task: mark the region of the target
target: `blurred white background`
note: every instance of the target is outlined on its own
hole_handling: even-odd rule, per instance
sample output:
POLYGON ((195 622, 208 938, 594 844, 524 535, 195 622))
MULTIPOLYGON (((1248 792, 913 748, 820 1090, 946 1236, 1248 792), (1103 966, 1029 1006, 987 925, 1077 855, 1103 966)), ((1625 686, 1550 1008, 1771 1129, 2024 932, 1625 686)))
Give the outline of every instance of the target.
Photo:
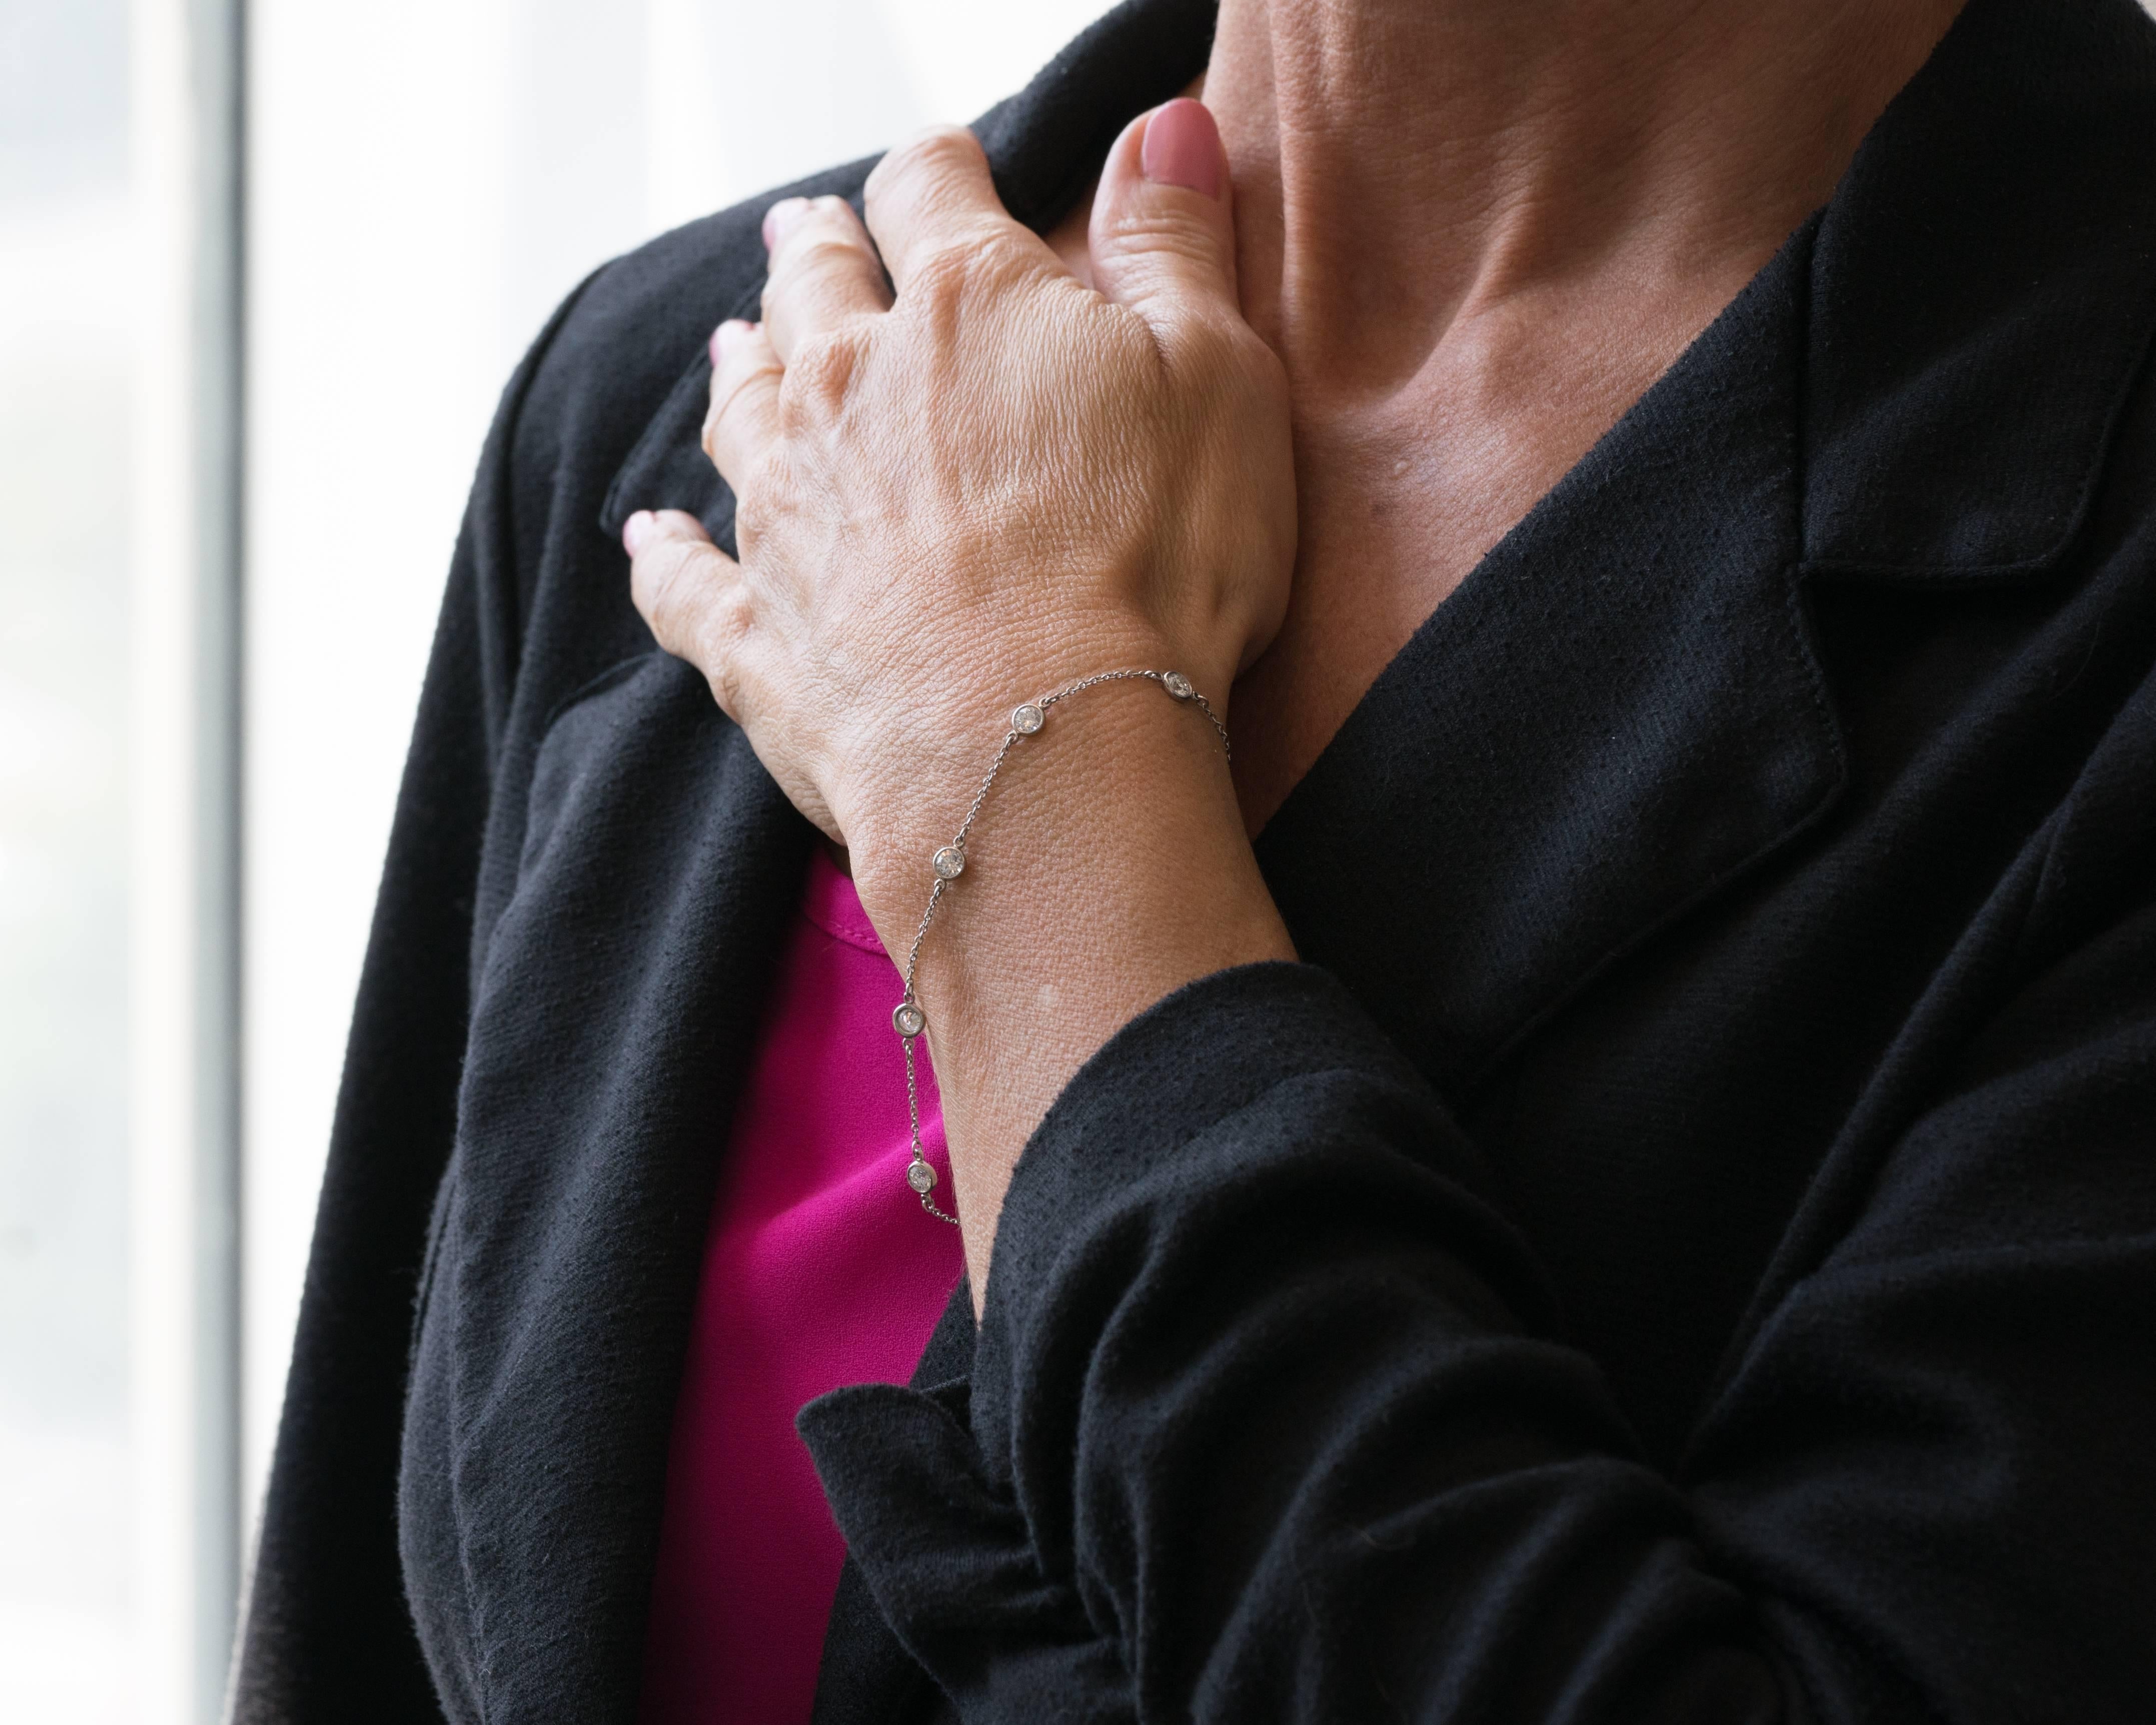
POLYGON ((196 732, 231 634, 192 587, 203 454, 200 302, 187 224, 200 151, 188 116, 200 79, 187 44, 229 0, 0 0, 0 1720, 9 1725, 205 1725, 229 1601, 192 1597, 218 1568, 220 1479, 239 1471, 238 1517, 252 1522, 275 1423, 346 1025, 410 720, 465 488, 499 388, 555 302, 594 264, 665 228, 945 118, 968 118, 1020 85, 1106 0, 798 0, 777 9, 732 0, 253 0, 245 6, 243 983, 238 1408, 218 1358, 223 1204, 199 1191, 203 1091, 217 1088, 216 967, 231 942, 198 889, 215 865, 217 786, 196 732))
POLYGON ((130 487, 128 18, 126 0, 9 1, 0 13, 0 1720, 121 1719, 131 1582, 128 1355, 126 634, 130 487))

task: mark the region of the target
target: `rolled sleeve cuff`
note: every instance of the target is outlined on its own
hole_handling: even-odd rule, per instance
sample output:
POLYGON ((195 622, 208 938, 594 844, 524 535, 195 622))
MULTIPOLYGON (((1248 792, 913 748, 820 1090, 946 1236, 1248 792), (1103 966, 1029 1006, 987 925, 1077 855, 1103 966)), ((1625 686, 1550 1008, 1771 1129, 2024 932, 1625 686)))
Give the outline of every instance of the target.
POLYGON ((849 1545, 898 1638, 952 1695, 1017 1684, 1025 1693, 1003 1697, 1019 1717, 1106 1717, 1124 1704, 1121 1651, 1102 1636, 1072 1581, 1068 1527, 1036 1526, 1013 1478, 1009 1439, 1021 1397, 1077 1398, 1092 1347, 1125 1280, 1141 1275, 1159 1219, 1206 1199, 1209 1185, 1237 1178, 1240 1136, 1214 1130, 1282 1086, 1332 1073, 1383 1090, 1428 1095, 1418 1076, 1332 977, 1306 964, 1265 963, 1222 971, 1178 989, 1123 1028, 1082 1067, 1036 1129, 1014 1173, 999 1221, 972 1380, 924 1390, 878 1385, 839 1389, 807 1405, 798 1421, 849 1545), (1052 1310, 1082 1286, 1093 1317, 1052 1310))

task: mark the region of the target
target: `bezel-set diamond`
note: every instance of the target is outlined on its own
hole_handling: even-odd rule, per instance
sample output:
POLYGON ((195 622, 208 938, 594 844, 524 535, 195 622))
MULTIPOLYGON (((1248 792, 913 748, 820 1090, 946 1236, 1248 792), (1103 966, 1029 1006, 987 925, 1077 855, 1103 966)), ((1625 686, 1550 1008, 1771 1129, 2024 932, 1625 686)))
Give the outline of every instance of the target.
POLYGON ((916 1041, 927 1029, 927 1015, 915 997, 916 968, 924 941, 946 896, 943 889, 966 871, 966 840, 1018 741, 1041 732, 1050 707, 1100 685, 1147 680, 1156 682, 1179 703, 1194 704, 1218 737, 1224 757, 1230 756, 1229 740, 1224 721, 1186 674, 1176 670, 1132 668, 1104 671, 1071 680, 1011 710, 1009 732, 988 766, 952 842, 935 850, 930 859, 934 880, 901 969, 904 994, 891 1020, 903 1045, 911 1157, 903 1177, 922 1209, 937 1219, 958 1226, 959 1218, 938 1206, 932 1195, 940 1183, 937 1172, 922 1156, 919 1085, 916 1041))

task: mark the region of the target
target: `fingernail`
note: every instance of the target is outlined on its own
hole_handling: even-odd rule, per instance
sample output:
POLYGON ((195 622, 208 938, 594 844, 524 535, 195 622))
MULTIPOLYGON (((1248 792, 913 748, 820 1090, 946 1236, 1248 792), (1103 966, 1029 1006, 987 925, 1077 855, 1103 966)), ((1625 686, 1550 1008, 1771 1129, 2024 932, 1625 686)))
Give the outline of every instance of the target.
POLYGON ((1142 144, 1142 169, 1149 182, 1193 189, 1209 198, 1218 198, 1220 189, 1221 151, 1217 128, 1209 110, 1199 100, 1179 97, 1158 109, 1147 121, 1142 144))
POLYGON ((633 557, 637 554, 654 526, 654 517, 649 511, 639 511, 631 514, 624 522, 622 535, 625 548, 633 557))
POLYGON ((751 326, 743 321, 731 319, 722 322, 714 331, 709 344, 709 352, 715 366, 721 362, 726 354, 739 344, 751 332, 751 326))
POLYGON ((763 223, 762 234, 767 250, 773 249, 808 210, 808 199, 792 198, 776 203, 767 212, 763 223))

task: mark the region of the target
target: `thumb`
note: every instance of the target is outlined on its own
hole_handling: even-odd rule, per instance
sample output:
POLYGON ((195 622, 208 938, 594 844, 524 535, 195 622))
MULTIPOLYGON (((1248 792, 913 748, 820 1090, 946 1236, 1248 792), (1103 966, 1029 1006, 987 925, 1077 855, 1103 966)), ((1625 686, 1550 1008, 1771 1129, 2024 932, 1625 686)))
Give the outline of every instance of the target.
POLYGON ((1132 122, 1111 151, 1096 193, 1089 235, 1094 284, 1106 297, 1134 309, 1157 328, 1179 317, 1240 315, 1236 295, 1234 234, 1227 161, 1217 126, 1202 102, 1179 97, 1132 122))

